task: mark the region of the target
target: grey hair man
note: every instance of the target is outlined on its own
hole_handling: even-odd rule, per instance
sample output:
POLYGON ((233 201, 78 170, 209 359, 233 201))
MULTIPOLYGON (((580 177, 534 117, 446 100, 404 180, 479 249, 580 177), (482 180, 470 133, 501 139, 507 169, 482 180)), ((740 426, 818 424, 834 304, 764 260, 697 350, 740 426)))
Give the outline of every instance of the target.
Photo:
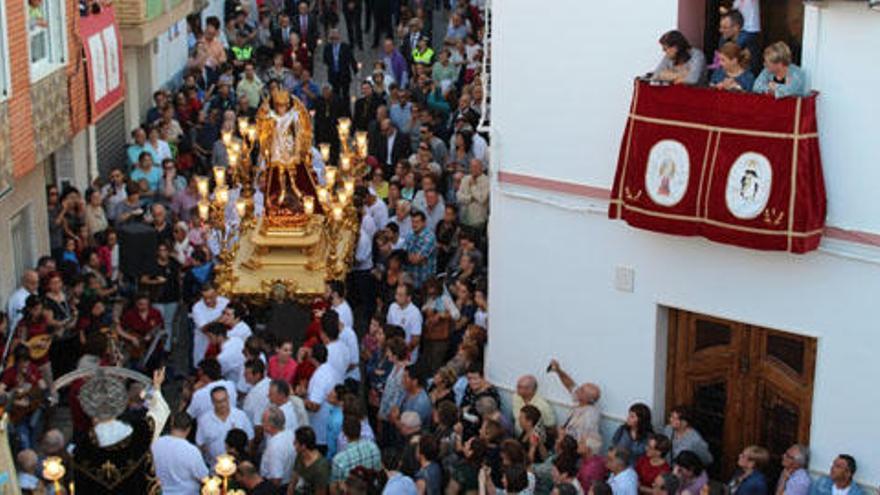
POLYGON ((277 405, 271 405, 263 412, 262 421, 262 426, 267 438, 266 447, 260 467, 261 476, 276 486, 287 485, 290 481, 296 456, 294 444, 294 431, 285 428, 286 421, 284 412, 277 405))
POLYGON ((601 397, 601 391, 598 385, 588 382, 577 385, 568 373, 562 369, 558 361, 554 359, 550 362, 549 371, 556 373, 565 388, 571 393, 575 403, 568 418, 563 425, 564 433, 572 436, 577 439, 584 435, 592 433, 599 434, 599 427, 601 416, 601 410, 597 403, 601 397))
POLYGON ((806 495, 810 492, 811 479, 807 471, 807 467, 809 463, 809 450, 807 446, 796 444, 788 448, 782 457, 781 463, 783 468, 778 481, 776 489, 776 495, 806 495))

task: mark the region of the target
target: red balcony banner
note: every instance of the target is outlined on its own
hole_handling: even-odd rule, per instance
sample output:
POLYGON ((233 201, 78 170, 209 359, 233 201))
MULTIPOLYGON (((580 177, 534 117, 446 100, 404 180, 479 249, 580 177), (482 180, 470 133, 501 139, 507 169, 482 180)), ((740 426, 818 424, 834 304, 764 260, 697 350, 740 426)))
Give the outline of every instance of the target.
POLYGON ((754 249, 805 253, 818 247, 824 228, 826 212, 826 198, 817 131, 816 94, 805 97, 776 99, 770 96, 681 86, 656 86, 644 81, 636 81, 630 113, 622 141, 609 210, 609 218, 624 220, 632 226, 653 231, 686 236, 702 236, 713 241, 754 249))
POLYGON ((122 42, 117 25, 113 8, 105 5, 100 12, 79 18, 81 36, 83 41, 87 64, 91 111, 91 123, 96 122, 105 114, 124 100, 125 91, 124 78, 122 66, 122 42))

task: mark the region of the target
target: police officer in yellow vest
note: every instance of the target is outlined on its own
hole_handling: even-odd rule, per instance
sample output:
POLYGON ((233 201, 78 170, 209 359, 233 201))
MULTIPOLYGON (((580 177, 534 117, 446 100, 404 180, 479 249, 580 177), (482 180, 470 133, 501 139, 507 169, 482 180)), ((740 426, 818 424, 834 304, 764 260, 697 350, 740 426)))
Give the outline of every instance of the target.
POLYGON ((429 41, 427 37, 424 36, 419 39, 417 46, 412 50, 412 58, 414 63, 429 65, 433 63, 434 50, 429 45, 429 41))

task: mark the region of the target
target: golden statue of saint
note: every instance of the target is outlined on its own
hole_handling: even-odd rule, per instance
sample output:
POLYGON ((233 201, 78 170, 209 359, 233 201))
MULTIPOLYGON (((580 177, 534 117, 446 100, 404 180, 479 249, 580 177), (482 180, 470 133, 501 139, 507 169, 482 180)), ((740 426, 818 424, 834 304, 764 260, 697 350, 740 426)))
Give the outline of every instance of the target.
POLYGON ((275 89, 271 96, 271 108, 267 101, 263 101, 256 117, 259 130, 260 152, 266 164, 267 176, 265 199, 267 217, 298 217, 303 215, 302 197, 306 195, 315 195, 315 180, 311 165, 311 143, 312 137, 310 117, 306 108, 299 99, 290 95, 285 89, 275 89))

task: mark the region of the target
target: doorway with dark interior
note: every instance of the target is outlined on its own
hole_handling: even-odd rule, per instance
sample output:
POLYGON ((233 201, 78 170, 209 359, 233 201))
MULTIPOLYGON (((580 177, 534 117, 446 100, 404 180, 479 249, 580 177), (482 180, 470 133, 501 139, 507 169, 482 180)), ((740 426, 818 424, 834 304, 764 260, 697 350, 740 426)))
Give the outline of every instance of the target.
POLYGON ((770 451, 770 461, 765 472, 772 488, 779 474, 782 454, 794 443, 809 444, 817 340, 815 338, 670 308, 666 388, 667 411, 677 405, 689 406, 694 417, 693 425, 706 440, 715 460, 708 470, 711 478, 727 481, 735 471, 738 454, 748 445, 761 445, 770 451))

